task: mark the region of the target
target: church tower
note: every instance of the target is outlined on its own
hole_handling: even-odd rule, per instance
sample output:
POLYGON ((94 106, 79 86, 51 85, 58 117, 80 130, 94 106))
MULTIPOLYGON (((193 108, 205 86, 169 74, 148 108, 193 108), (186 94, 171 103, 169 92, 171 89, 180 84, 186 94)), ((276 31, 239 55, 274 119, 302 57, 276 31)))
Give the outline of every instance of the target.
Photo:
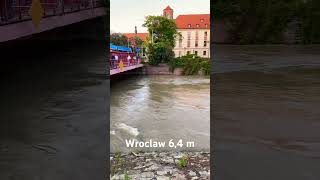
POLYGON ((163 11, 163 16, 168 18, 169 19, 173 19, 173 9, 169 6, 167 6, 163 11))

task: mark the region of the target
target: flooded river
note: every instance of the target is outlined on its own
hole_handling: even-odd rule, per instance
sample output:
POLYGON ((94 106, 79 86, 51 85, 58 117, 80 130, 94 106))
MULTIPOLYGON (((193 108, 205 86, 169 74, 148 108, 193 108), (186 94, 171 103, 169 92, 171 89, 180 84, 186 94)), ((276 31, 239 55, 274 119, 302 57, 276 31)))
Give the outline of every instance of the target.
POLYGON ((1 101, 0 108, 0 180, 40 180, 103 179, 105 175, 105 169, 106 137, 107 108, 106 99, 108 85, 105 56, 103 43, 95 42, 73 42, 55 41, 34 43, 25 41, 19 45, 14 45, 7 50, 1 49, 2 58, 6 52, 8 59, 1 59, 0 74, 1 83, 0 96, 1 101))
POLYGON ((126 140, 133 139, 140 141, 148 141, 151 139, 155 141, 164 141, 168 144, 171 139, 176 143, 181 139, 183 143, 183 147, 172 148, 167 146, 166 148, 138 148, 139 150, 148 151, 156 150, 160 151, 164 150, 168 151, 187 150, 193 151, 200 150, 204 150, 209 151, 210 133, 210 78, 194 76, 177 76, 155 75, 153 76, 137 76, 124 79, 111 83, 110 111, 111 119, 110 118, 111 148, 111 152, 122 151, 120 152, 134 150, 126 147, 126 140), (194 146, 186 147, 187 142, 194 142, 194 146))
POLYGON ((295 180, 317 180, 320 176, 320 110, 320 46, 228 46, 216 45, 213 67, 214 75, 211 118, 215 123, 211 128, 215 128, 215 152, 214 159, 216 178, 223 180, 231 179, 244 180, 252 179, 267 180, 282 180, 286 179, 295 180))

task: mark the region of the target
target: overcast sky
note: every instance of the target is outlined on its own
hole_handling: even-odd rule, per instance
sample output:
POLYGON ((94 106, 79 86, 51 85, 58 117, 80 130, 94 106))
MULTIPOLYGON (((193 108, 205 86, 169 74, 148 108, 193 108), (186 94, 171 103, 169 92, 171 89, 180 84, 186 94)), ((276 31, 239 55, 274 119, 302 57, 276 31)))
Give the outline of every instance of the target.
POLYGON ((174 18, 181 14, 210 14, 210 0, 110 0, 110 28, 111 32, 130 33, 134 33, 134 26, 137 26, 139 32, 148 32, 145 28, 141 27, 145 20, 145 16, 150 15, 162 15, 164 9, 169 5, 174 11, 174 18))

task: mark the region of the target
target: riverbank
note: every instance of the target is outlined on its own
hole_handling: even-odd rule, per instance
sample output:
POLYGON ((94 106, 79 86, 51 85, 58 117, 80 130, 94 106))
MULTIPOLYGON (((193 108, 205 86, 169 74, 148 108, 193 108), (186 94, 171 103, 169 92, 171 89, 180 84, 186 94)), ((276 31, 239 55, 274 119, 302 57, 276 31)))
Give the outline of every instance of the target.
POLYGON ((111 166, 111 174, 110 176, 112 180, 129 179, 151 179, 151 178, 159 180, 178 179, 210 179, 210 154, 207 152, 152 152, 149 153, 143 152, 136 153, 132 152, 127 154, 113 154, 110 156, 111 166))
POLYGON ((145 64, 144 68, 143 73, 149 75, 183 75, 182 73, 182 69, 180 68, 178 68, 173 71, 171 71, 169 65, 165 64, 160 64, 156 66, 152 66, 152 65, 145 64))
MULTIPOLYGON (((181 67, 177 67, 173 69, 175 70, 171 70, 170 66, 167 64, 160 64, 156 66, 148 65, 146 65, 143 67, 142 74, 149 75, 170 75, 183 76, 186 74, 183 74, 183 68, 181 67)), ((195 75, 206 76, 204 72, 200 70, 198 73, 194 74, 195 75)))

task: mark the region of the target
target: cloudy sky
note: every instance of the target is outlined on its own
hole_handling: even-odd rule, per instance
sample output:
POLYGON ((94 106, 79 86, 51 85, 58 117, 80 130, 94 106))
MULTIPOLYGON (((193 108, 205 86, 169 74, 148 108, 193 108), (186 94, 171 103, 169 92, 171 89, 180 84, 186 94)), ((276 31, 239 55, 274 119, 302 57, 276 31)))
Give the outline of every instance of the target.
POLYGON ((145 19, 145 16, 150 15, 162 15, 162 10, 169 5, 174 11, 174 18, 181 14, 210 14, 210 0, 110 0, 110 28, 111 32, 130 33, 134 33, 134 26, 137 26, 139 32, 148 32, 142 25, 145 19))

